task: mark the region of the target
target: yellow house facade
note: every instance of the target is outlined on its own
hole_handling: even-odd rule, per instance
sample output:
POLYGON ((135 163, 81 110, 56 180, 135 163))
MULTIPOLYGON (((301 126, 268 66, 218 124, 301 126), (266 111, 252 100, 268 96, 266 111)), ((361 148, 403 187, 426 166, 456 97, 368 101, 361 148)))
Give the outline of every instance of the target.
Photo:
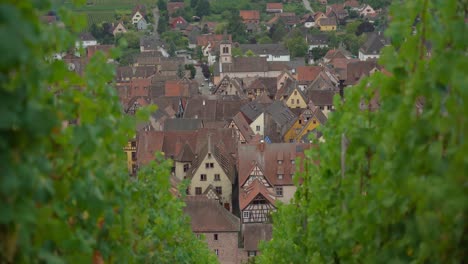
POLYGON ((298 88, 297 86, 296 86, 285 100, 286 105, 290 108, 300 108, 304 109, 307 108, 307 104, 302 93, 298 88))
POLYGON ((300 142, 304 136, 322 124, 322 125, 326 122, 327 118, 319 108, 315 108, 314 110, 307 108, 301 113, 299 117, 295 122, 289 129, 285 134, 283 138, 285 142, 300 142))
MULTIPOLYGON (((199 157, 194 160, 192 167, 187 176, 191 180, 189 188, 189 195, 202 195, 209 188, 214 188, 215 191, 224 207, 231 210, 232 206, 232 176, 233 170, 226 171, 226 167, 223 168, 220 163, 221 154, 217 151, 205 150, 201 152, 199 157)), ((210 146, 206 146, 205 148, 210 148, 210 146)))
POLYGON ((136 163, 137 159, 137 155, 136 150, 137 152, 137 147, 136 140, 134 139, 129 141, 128 141, 126 146, 124 147, 124 151, 126 154, 127 161, 127 165, 128 173, 131 175, 135 175, 136 173, 137 167, 136 163))

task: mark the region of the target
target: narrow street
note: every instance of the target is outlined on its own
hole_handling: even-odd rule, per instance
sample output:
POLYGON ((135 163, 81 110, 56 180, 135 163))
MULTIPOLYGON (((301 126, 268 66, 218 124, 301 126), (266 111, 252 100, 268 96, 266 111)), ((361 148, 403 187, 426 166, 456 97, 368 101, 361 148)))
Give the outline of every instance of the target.
POLYGON ((305 8, 312 13, 314 13, 313 9, 311 7, 309 0, 302 0, 303 3, 305 8))
POLYGON ((159 10, 157 6, 152 10, 154 20, 153 27, 153 35, 158 39, 159 39, 158 30, 157 32, 158 27, 159 17, 159 10))
POLYGON ((205 80, 205 77, 203 76, 202 69, 200 66, 195 66, 196 70, 196 74, 194 80, 196 80, 198 82, 199 86, 199 91, 201 94, 206 95, 211 94, 210 88, 209 86, 209 82, 205 80))

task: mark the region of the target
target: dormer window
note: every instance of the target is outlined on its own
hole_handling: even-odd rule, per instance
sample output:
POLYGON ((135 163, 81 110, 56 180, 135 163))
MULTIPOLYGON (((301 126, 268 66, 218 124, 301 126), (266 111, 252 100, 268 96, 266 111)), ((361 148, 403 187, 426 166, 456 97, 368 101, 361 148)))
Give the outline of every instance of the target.
POLYGON ((277 160, 277 164, 280 165, 281 165, 283 161, 281 160, 277 160))
POLYGON ((277 174, 277 176, 278 180, 282 180, 284 176, 283 174, 277 174))

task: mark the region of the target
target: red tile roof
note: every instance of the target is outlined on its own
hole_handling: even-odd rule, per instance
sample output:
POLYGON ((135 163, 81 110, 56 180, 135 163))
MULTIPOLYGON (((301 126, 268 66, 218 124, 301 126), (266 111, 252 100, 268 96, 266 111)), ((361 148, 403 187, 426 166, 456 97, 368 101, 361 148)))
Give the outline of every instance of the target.
POLYGON ((138 164, 142 165, 147 164, 155 158, 155 153, 162 151, 163 142, 164 138, 164 132, 160 131, 144 131, 138 135, 137 152, 137 158, 138 164))
POLYGON ((258 10, 240 10, 240 16, 244 21, 253 20, 259 20, 260 18, 260 14, 258 10))
POLYGON ((266 9, 269 10, 275 9, 279 10, 280 8, 282 11, 283 7, 283 4, 281 3, 267 3, 266 9))
POLYGON ((188 85, 180 80, 167 80, 165 83, 165 96, 172 97, 170 96, 175 96, 179 97, 180 96, 185 97, 189 97, 190 93, 188 85))
MULTIPOLYGON (((204 34, 206 35, 201 35, 197 37, 197 45, 200 46, 207 46, 210 42, 212 46, 212 47, 218 45, 216 44, 224 40, 224 35, 222 34, 204 34)), ((232 37, 229 33, 227 36, 227 40, 230 41, 232 41, 232 37)))
POLYGON ((88 58, 91 58, 95 53, 99 51, 103 52, 106 56, 109 56, 110 52, 111 49, 115 47, 114 45, 96 45, 94 46, 88 46, 87 49, 87 54, 88 58))
POLYGON ((252 168, 252 162, 256 162, 270 183, 274 185, 292 185, 293 183, 292 176, 296 169, 296 165, 292 162, 297 157, 304 157, 304 150, 310 148, 311 144, 301 143, 275 143, 271 144, 259 143, 257 144, 247 144, 239 145, 238 150, 238 180, 240 185, 246 181, 252 168), (278 179, 278 174, 282 175, 283 179, 278 179))
POLYGON ((297 74, 297 78, 296 76, 297 81, 302 82, 310 82, 314 80, 316 80, 315 79, 323 69, 322 67, 318 66, 300 66, 296 68, 297 74))
POLYGON ((239 192, 239 202, 240 210, 244 209, 252 202, 255 197, 260 194, 261 195, 266 199, 273 205, 275 204, 275 195, 268 190, 265 185, 258 180, 254 180, 246 189, 241 189, 239 192))

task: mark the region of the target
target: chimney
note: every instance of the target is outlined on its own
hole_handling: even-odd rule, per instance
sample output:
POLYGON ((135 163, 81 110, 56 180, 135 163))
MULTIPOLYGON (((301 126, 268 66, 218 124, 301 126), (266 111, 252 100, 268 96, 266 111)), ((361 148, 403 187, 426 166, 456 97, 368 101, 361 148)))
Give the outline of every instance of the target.
POLYGON ((344 81, 346 80, 339 80, 339 93, 342 101, 343 99, 344 101, 344 81))
POLYGON ((258 150, 261 152, 265 152, 264 151, 265 144, 263 139, 262 139, 259 144, 258 146, 258 150))
POLYGON ((212 148, 211 150, 211 133, 209 133, 207 134, 208 140, 207 139, 208 143, 208 153, 211 154, 212 150, 211 152, 212 148))

